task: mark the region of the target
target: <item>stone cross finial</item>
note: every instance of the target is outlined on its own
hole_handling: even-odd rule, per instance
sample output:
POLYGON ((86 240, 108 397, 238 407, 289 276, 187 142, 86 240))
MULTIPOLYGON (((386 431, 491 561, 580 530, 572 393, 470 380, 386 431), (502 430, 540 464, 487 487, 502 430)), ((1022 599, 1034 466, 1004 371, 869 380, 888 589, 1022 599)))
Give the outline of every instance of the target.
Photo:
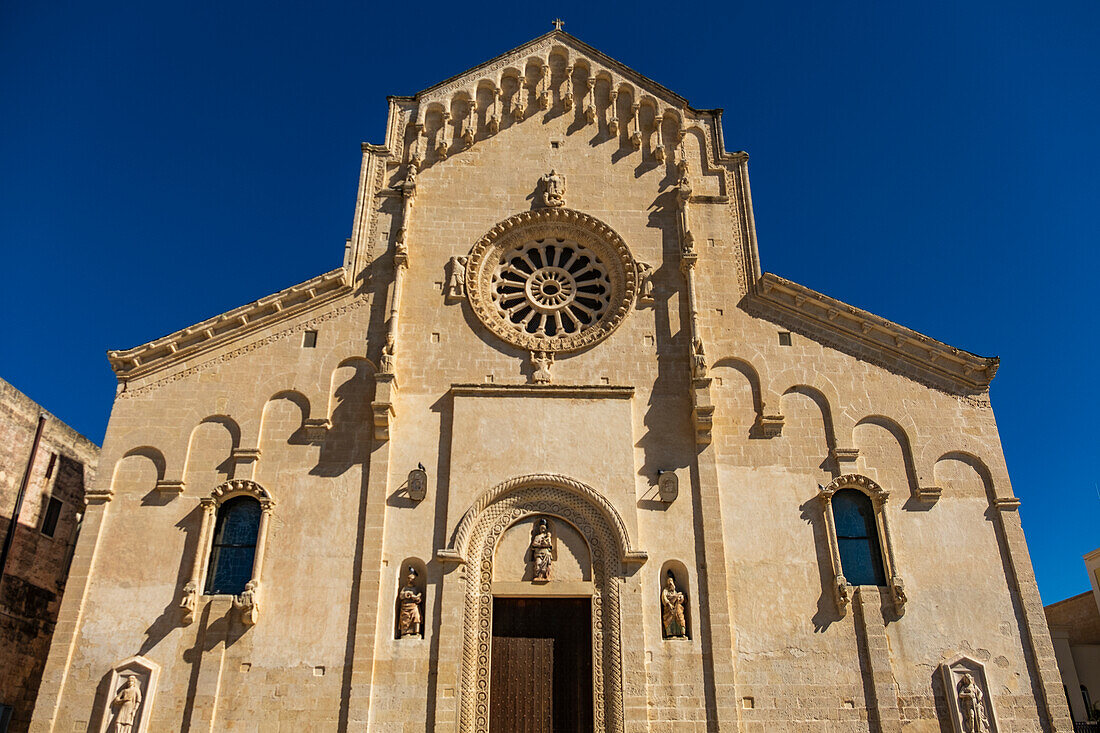
POLYGON ((561 31, 565 22, 559 18, 557 18, 551 22, 556 30, 561 31))

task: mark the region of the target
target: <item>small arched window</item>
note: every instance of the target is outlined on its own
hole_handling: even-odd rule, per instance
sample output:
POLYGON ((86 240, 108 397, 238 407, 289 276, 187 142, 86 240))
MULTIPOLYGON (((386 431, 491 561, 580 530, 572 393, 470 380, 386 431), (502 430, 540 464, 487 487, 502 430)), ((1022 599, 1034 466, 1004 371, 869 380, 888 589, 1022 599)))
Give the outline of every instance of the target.
POLYGON ((851 585, 887 586, 873 507, 869 497, 858 489, 847 488, 836 492, 832 499, 833 510, 837 540, 843 574, 851 585))
POLYGON ((238 595, 244 592, 245 586, 252 578, 262 510, 260 502, 249 496, 238 496, 223 503, 219 509, 213 537, 205 594, 209 595, 218 594, 238 595))

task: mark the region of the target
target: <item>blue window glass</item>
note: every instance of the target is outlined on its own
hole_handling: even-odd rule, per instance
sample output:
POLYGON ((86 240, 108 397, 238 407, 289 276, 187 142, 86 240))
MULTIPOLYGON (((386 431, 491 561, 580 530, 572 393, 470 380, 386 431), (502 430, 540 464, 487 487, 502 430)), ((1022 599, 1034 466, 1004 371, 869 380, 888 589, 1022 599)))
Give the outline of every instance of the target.
POLYGON ((261 512, 261 507, 258 501, 249 497, 238 497, 225 502, 219 509, 215 530, 205 594, 239 594, 243 592, 246 584, 251 578, 261 512))
POLYGON ((863 493, 855 489, 842 489, 833 495, 832 504, 843 575, 851 585, 870 585, 885 586, 886 582, 873 507, 870 499, 863 493))

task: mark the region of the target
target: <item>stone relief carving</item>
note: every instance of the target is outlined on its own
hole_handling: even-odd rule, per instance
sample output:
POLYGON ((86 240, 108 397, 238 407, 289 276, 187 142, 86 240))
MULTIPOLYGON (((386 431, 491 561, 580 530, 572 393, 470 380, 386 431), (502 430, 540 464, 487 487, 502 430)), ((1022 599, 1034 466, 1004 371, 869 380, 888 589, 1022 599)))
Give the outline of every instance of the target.
POLYGON ((447 269, 447 282, 445 290, 445 298, 448 303, 456 302, 466 297, 466 289, 465 282, 466 266, 468 259, 466 256, 454 256, 450 258, 447 269))
POLYGON ((986 676, 986 667, 977 660, 964 656, 960 656, 951 661, 947 661, 938 668, 943 676, 948 711, 955 733, 998 733, 997 711, 993 709, 993 702, 989 696, 989 681, 986 676))
POLYGON ((989 695, 990 688, 983 663, 965 656, 961 656, 940 666, 953 730, 957 733, 999 733, 995 710, 989 695))
POLYGON ((99 729, 100 733, 147 733, 160 672, 158 664, 140 656, 134 656, 120 662, 111 671, 99 729))
POLYGON ((184 586, 179 604, 181 611, 183 624, 188 625, 193 622, 198 600, 197 583, 193 580, 189 580, 184 586))
POLYGON ((549 173, 542 177, 541 181, 543 185, 543 204, 548 207, 561 207, 565 205, 565 177, 552 169, 549 173))
POLYGON ((661 593, 663 634, 665 639, 687 639, 687 627, 684 609, 685 596, 676 586, 674 576, 670 569, 667 574, 665 586, 661 593))
POLYGON ((669 503, 673 501, 678 495, 678 478, 675 471, 658 471, 658 485, 659 495, 662 502, 669 503))
POLYGON ((379 373, 388 374, 393 374, 395 366, 395 345, 392 339, 392 334, 390 334, 387 341, 382 350, 380 357, 379 373))
POLYGON ((549 384, 551 381, 551 374, 550 370, 554 360, 553 352, 541 351, 531 351, 531 359, 533 367, 532 378, 532 382, 536 384, 549 384))
POLYGON ((540 518, 537 523, 530 547, 534 567, 534 580, 549 581, 551 577, 553 559, 552 538, 546 518, 540 518))
POLYGON ((409 472, 407 487, 409 498, 415 501, 420 501, 424 499, 426 495, 427 485, 427 473, 422 463, 418 463, 418 467, 409 472))
POLYGON ((647 263, 638 261, 637 263, 637 279, 639 286, 638 305, 651 305, 654 301, 654 285, 652 279, 654 268, 647 263))
POLYGON ((697 336, 693 339, 692 356, 692 376, 697 379, 701 379, 706 377, 708 368, 703 342, 701 338, 697 336))
POLYGON ((233 607, 240 612, 242 623, 246 626, 253 626, 257 622, 259 612, 258 589, 259 584, 257 580, 253 579, 246 583, 244 591, 233 599, 233 607))
POLYGON ((422 623, 421 604, 423 600, 423 594, 418 587, 417 582, 418 573, 414 567, 409 566, 405 585, 399 590, 398 597, 399 607, 398 630, 398 639, 412 636, 421 637, 422 623))
POLYGON ((142 702, 142 696, 137 675, 127 675, 125 684, 117 693, 112 701, 111 706, 113 710, 114 718, 112 730, 117 733, 131 733, 136 718, 142 702))

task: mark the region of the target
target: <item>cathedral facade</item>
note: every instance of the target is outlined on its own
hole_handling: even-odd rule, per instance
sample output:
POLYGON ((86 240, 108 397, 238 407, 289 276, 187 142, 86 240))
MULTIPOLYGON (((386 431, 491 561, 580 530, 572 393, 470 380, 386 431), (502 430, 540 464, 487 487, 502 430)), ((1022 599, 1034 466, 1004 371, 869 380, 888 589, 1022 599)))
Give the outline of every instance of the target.
POLYGON ((32 723, 33 731, 626 731, 1070 731, 1067 706, 989 400, 997 360, 975 356, 760 269, 745 154, 724 149, 720 111, 701 109, 559 29, 411 97, 391 97, 385 143, 365 144, 352 232, 338 269, 147 344, 108 354, 120 385, 32 723))

